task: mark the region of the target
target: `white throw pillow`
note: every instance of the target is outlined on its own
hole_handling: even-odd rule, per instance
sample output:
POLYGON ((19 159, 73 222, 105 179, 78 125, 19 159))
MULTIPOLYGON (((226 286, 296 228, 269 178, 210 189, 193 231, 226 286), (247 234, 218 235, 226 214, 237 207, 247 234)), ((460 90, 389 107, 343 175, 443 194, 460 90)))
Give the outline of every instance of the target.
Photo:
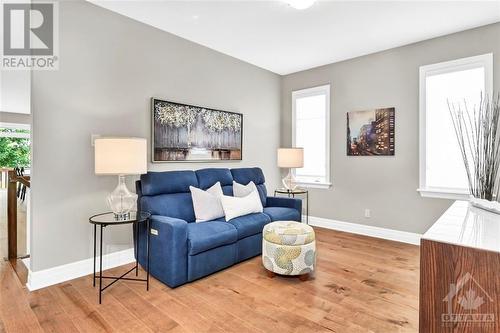
POLYGON ((254 182, 252 181, 246 185, 243 185, 233 181, 233 193, 234 197, 244 197, 248 195, 253 191, 254 191, 258 192, 257 188, 254 182))
POLYGON ((205 191, 195 187, 191 186, 190 187, 196 221, 199 222, 208 221, 224 217, 224 212, 221 203, 221 197, 223 196, 223 192, 221 187, 220 182, 218 182, 205 191))
POLYGON ((234 218, 252 213, 256 213, 263 212, 263 209, 258 192, 255 190, 246 196, 242 197, 222 196, 221 201, 225 216, 225 220, 228 221, 234 218))

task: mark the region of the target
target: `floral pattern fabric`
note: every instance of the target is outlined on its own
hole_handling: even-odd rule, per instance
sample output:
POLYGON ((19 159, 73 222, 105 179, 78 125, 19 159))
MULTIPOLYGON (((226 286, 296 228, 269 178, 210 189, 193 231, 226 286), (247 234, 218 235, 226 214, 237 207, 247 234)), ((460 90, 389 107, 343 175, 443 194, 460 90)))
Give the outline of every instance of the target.
POLYGON ((266 269, 278 274, 285 275, 300 275, 313 272, 315 268, 316 260, 316 248, 314 230, 309 226, 301 223, 288 221, 276 221, 265 226, 263 233, 263 243, 262 256, 263 264, 266 269))
POLYGON ((278 221, 268 224, 264 227, 263 234, 264 239, 271 243, 285 245, 301 245, 310 243, 315 240, 315 235, 314 231, 312 227, 306 224, 301 223, 292 221, 278 221))

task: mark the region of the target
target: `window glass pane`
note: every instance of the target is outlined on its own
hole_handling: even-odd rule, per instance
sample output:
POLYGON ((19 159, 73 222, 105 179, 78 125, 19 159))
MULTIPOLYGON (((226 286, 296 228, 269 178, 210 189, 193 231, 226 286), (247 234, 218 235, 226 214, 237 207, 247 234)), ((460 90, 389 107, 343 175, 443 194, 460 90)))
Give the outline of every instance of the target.
POLYGON ((426 80, 426 182, 427 187, 466 189, 468 184, 461 154, 459 149, 448 106, 447 101, 463 105, 465 100, 470 110, 479 104, 481 92, 485 91, 485 71, 483 67, 430 76, 426 80))
POLYGON ((298 178, 304 181, 326 181, 326 130, 325 126, 326 112, 326 95, 320 95, 298 98, 296 100, 296 128, 295 147, 304 147, 304 167, 295 170, 298 178))
POLYGON ((29 130, 8 128, 0 127, 0 168, 9 168, 20 167, 29 168, 30 164, 30 147, 29 130))

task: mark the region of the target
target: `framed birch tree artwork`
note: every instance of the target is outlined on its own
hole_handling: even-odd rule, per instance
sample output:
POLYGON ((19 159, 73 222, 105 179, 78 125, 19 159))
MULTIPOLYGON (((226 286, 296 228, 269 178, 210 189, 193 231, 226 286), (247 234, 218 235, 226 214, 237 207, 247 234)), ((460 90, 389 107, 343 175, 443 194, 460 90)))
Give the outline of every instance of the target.
POLYGON ((242 160, 242 142, 243 114, 160 100, 153 97, 152 102, 152 162, 189 161, 195 162, 238 160, 242 160))

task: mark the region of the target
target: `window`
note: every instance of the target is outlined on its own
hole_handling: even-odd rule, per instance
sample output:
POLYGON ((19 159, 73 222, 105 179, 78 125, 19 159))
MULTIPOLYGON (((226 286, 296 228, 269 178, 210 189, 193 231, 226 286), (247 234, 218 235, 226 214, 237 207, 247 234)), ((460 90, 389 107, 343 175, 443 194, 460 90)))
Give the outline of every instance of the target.
POLYGON ((23 124, 0 123, 0 169, 18 167, 29 168, 31 163, 30 158, 30 126, 23 124))
POLYGON ((295 176, 298 183, 303 186, 327 188, 331 185, 330 180, 330 157, 329 136, 330 125, 329 121, 330 109, 330 85, 316 87, 292 92, 292 114, 293 119, 292 130, 293 147, 300 147, 304 148, 304 167, 295 169, 295 176))
POLYGON ((468 195, 468 184, 465 170, 456 137, 447 102, 463 105, 465 100, 469 108, 479 104, 481 94, 491 97, 493 82, 492 54, 478 56, 466 58, 420 67, 420 186, 419 191, 422 196, 456 199, 465 199, 468 195))

